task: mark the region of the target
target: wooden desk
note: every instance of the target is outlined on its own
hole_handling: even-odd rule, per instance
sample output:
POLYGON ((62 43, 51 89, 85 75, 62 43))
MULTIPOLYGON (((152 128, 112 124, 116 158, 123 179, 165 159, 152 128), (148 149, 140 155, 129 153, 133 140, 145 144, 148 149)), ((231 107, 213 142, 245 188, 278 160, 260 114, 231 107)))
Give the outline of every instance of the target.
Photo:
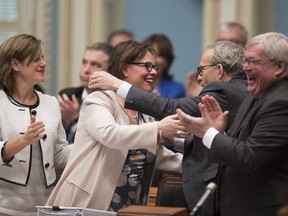
POLYGON ((173 207, 169 207, 149 206, 140 206, 132 205, 130 206, 122 209, 118 211, 117 216, 162 216, 188 216, 188 212, 186 208, 173 207))

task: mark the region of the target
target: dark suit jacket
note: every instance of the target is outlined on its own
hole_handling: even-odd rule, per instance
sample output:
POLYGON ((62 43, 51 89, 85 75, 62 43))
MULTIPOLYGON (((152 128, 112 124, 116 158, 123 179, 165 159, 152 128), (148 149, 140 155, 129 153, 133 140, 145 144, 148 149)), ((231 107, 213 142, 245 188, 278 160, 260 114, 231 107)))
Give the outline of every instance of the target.
MULTIPOLYGON (((60 91, 58 94, 61 95, 65 93, 70 99, 73 94, 76 96, 78 101, 81 107, 82 101, 82 95, 84 88, 83 86, 79 86, 81 87, 76 87, 66 88, 60 91)), ((70 133, 71 127, 76 124, 77 124, 78 120, 79 119, 75 119, 74 121, 69 123, 65 128, 66 136, 68 137, 70 133)), ((71 139, 72 140, 68 140, 70 144, 74 142, 75 132, 74 135, 71 139)))
MULTIPOLYGON (((198 97, 187 97, 179 99, 168 99, 160 97, 152 93, 146 92, 134 87, 131 88, 126 99, 125 107, 131 109, 135 109, 152 116, 157 119, 161 119, 169 115, 174 114, 177 108, 180 108, 187 113, 193 116, 199 117, 201 115, 198 108, 198 104, 203 96, 207 94, 214 96, 219 103, 223 110, 229 110, 229 120, 228 127, 230 126, 242 101, 248 96, 247 89, 246 80, 232 79, 229 83, 221 82, 216 82, 206 85, 201 92, 198 97)), ((204 192, 208 183, 214 180, 216 176, 218 165, 208 160, 208 150, 202 143, 202 139, 195 137, 190 144, 189 141, 185 151, 182 166, 183 169, 182 174, 183 188, 186 200, 189 206, 190 210, 192 210, 204 192)), ((213 197, 211 196, 205 203, 202 209, 202 216, 213 215, 213 197)))
POLYGON ((227 166, 223 174, 223 181, 221 185, 221 216, 274 216, 277 209, 281 206, 288 203, 288 101, 288 77, 270 87, 253 106, 253 98, 250 96, 243 102, 233 124, 228 132, 229 137, 222 134, 217 134, 213 141, 209 155, 215 159, 223 161, 227 166))

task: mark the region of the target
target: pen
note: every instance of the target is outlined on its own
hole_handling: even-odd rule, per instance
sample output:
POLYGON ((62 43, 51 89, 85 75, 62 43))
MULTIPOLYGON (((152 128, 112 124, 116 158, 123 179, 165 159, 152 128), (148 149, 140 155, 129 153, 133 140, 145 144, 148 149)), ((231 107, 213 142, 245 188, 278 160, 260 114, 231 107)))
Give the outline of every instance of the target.
POLYGON ((36 206, 36 208, 49 209, 57 211, 63 210, 67 209, 67 210, 71 209, 72 210, 82 210, 82 208, 71 207, 57 206, 36 206))

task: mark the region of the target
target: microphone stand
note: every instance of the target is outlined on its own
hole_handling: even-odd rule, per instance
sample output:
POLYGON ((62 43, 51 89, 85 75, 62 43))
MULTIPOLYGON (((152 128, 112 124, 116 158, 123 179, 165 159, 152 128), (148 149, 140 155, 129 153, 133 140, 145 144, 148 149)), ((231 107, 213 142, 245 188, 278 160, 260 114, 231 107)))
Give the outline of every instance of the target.
POLYGON ((199 207, 195 209, 194 207, 193 211, 188 215, 191 216, 201 216, 201 206, 199 206, 199 207))
POLYGON ((206 190, 200 199, 195 206, 192 211, 189 215, 190 216, 201 216, 201 208, 204 203, 208 198, 216 189, 217 186, 216 185, 214 182, 211 182, 207 185, 206 190))

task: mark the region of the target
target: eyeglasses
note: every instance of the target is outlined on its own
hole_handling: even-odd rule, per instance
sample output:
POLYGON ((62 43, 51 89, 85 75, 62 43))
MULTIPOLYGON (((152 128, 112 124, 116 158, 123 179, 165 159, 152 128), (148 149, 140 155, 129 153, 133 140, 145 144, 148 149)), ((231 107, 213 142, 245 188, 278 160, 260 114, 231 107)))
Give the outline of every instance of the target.
POLYGON ((154 68, 157 73, 159 71, 159 67, 156 65, 151 64, 153 63, 147 62, 127 62, 127 64, 141 65, 145 66, 146 70, 149 72, 151 72, 153 68, 154 68))
POLYGON ((215 64, 211 65, 199 66, 198 65, 197 70, 198 75, 202 76, 204 70, 207 68, 216 66, 218 64, 215 64))
POLYGON ((273 62, 273 60, 265 59, 266 60, 262 59, 264 60, 259 59, 249 58, 244 58, 243 60, 243 64, 248 64, 250 67, 251 65, 254 66, 264 64, 271 62, 273 62))

